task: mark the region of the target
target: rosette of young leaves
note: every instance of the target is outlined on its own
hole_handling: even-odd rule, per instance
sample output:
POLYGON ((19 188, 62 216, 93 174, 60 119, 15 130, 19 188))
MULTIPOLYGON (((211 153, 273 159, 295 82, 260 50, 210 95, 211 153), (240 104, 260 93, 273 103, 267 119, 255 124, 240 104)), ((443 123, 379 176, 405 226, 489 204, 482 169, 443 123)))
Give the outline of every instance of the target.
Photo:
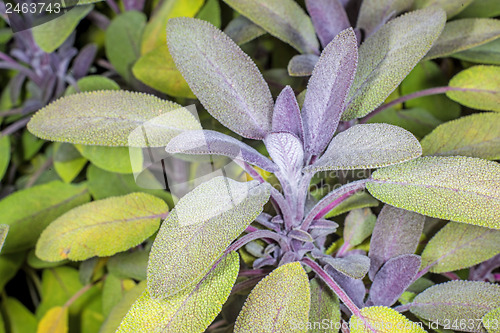
POLYGON ((132 306, 117 330, 118 333, 150 332, 155 331, 167 333, 190 332, 194 333, 203 332, 219 313, 230 293, 239 271, 239 255, 235 252, 231 252, 226 256, 201 279, 195 286, 164 299, 154 299, 146 289, 132 306))
POLYGON ((237 318, 234 330, 235 333, 245 333, 253 331, 264 332, 306 332, 309 315, 311 298, 308 278, 306 273, 299 262, 292 262, 279 267, 258 283, 254 288, 248 297, 242 310, 237 318))
POLYGON ((500 230, 500 216, 498 212, 500 208, 500 167, 499 163, 469 157, 455 156, 453 157, 423 157, 404 163, 380 169, 374 172, 366 187, 371 194, 378 199, 391 205, 413 211, 433 217, 452 220, 500 230))
POLYGON ((421 327, 421 324, 413 322, 395 310, 384 306, 373 306, 361 309, 359 314, 354 314, 351 318, 349 324, 351 329, 350 333, 387 333, 391 332, 406 333, 423 333, 427 332, 421 327))
POLYGON ((253 61, 227 36, 208 22, 196 19, 184 18, 177 18, 169 21, 167 28, 168 32, 167 40, 170 52, 178 69, 183 75, 193 92, 210 114, 220 121, 224 126, 245 137, 255 139, 262 139, 270 132, 273 103, 272 97, 267 84, 253 61))
POLYGON ((259 184, 255 181, 242 183, 223 177, 217 177, 200 185, 181 199, 163 223, 152 247, 148 268, 148 288, 150 295, 154 298, 164 298, 174 295, 198 282, 208 271, 213 264, 223 253, 233 240, 237 238, 246 228, 261 212, 270 195, 270 189, 267 183, 259 184))

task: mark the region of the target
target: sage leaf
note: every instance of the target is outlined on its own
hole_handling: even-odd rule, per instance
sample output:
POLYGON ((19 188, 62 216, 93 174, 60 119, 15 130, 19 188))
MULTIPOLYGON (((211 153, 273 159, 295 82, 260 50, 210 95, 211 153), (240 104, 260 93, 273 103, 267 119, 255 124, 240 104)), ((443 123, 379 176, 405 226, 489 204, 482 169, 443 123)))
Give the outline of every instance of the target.
POLYGON ((49 310, 43 317, 38 324, 37 333, 65 333, 69 331, 68 322, 69 318, 68 317, 68 308, 66 307, 56 306, 49 310))
MULTIPOLYGON (((309 316, 309 323, 322 323, 326 321, 330 324, 330 328, 340 322, 341 317, 339 299, 324 283, 317 278, 309 280, 310 286, 310 294, 311 298, 309 316)), ((334 331, 318 328, 317 325, 313 325, 309 332, 316 333, 331 332, 335 332, 339 330, 334 331)))
POLYGON ((366 36, 370 36, 388 21, 402 12, 408 10, 413 4, 414 0, 389 0, 387 1, 364 1, 361 5, 356 25, 356 27, 364 30, 366 36))
POLYGON ((207 0, 203 7, 201 9, 196 16, 196 18, 207 21, 214 25, 216 27, 220 29, 221 25, 221 11, 220 7, 219 2, 218 0, 207 0))
POLYGON ((461 223, 449 222, 446 226, 441 229, 427 244, 422 254, 422 267, 432 266, 430 271, 436 273, 440 273, 458 270, 476 265, 491 258, 500 253, 500 231, 461 223))
POLYGON ((500 20, 490 19, 471 18, 469 19, 463 19, 455 20, 446 24, 441 34, 427 54, 424 59, 425 60, 443 57, 465 50, 469 49, 475 46, 481 45, 500 37, 500 20))
POLYGON ((415 8, 436 7, 442 8, 446 13, 448 19, 458 14, 475 0, 416 0, 414 6, 415 8))
POLYGON ((20 332, 33 333, 37 331, 37 320, 30 310, 29 310, 17 299, 13 297, 5 297, 2 301, 2 313, 9 324, 9 332, 20 332))
POLYGON ((188 110, 175 103, 159 99, 153 95, 124 91, 99 91, 71 95, 60 99, 48 105, 36 113, 28 124, 29 131, 41 138, 49 140, 91 145, 149 147, 156 147, 165 146, 169 140, 184 130, 200 129, 199 122, 188 110))
POLYGON ((496 65, 500 65, 500 38, 490 42, 464 51, 453 54, 452 57, 471 62, 476 63, 496 65))
POLYGON ((296 55, 292 58, 288 64, 287 69, 290 76, 309 76, 312 74, 313 70, 319 59, 318 55, 312 54, 305 54, 301 55, 296 55))
POLYGON ((77 260, 84 260, 96 256, 109 256, 136 246, 158 230, 160 223, 160 219, 164 217, 168 211, 168 207, 164 201, 151 195, 143 193, 133 193, 125 196, 110 198, 92 202, 73 209, 60 217, 49 225, 41 235, 36 247, 36 256, 46 261, 56 261, 64 259, 77 260), (116 240, 119 234, 119 241, 116 240))
POLYGON ((118 253, 113 256, 108 260, 106 264, 109 272, 114 275, 120 278, 125 279, 132 279, 141 281, 146 280, 147 276, 147 267, 150 251, 150 249, 146 249, 144 250, 138 250, 131 252, 126 252, 118 253))
POLYGON ((460 89, 448 91, 446 94, 449 98, 459 103, 472 108, 482 110, 500 111, 500 66, 474 66, 462 71, 450 80, 449 86, 460 89))
POLYGON ((291 45, 301 53, 318 53, 319 46, 311 20, 300 6, 294 0, 223 0, 231 7, 274 36, 291 45))
POLYGON ((344 274, 336 270, 329 265, 325 265, 325 269, 332 278, 346 293, 349 297, 358 307, 362 308, 364 305, 364 301, 366 290, 363 280, 359 279, 355 279, 344 274))
POLYGON ((123 147, 90 146, 84 145, 75 145, 76 149, 79 151, 81 155, 87 159, 93 164, 102 169, 110 172, 121 173, 133 173, 134 171, 141 170, 143 165, 143 157, 142 150, 133 148, 123 147))
POLYGON ((346 98, 355 75, 357 62, 357 43, 353 28, 345 30, 337 35, 323 51, 315 67, 308 84, 303 107, 302 108, 302 117, 304 126, 305 142, 305 150, 311 154, 321 154, 330 141, 338 125, 341 115, 345 108, 346 98))
POLYGON ((268 135, 264 141, 270 156, 279 169, 279 173, 283 175, 285 180, 290 183, 291 190, 296 192, 296 190, 301 178, 301 171, 303 164, 304 155, 302 143, 295 135, 285 132, 281 132, 277 133, 272 133, 268 135))
POLYGON ((404 316, 395 310, 384 306, 373 306, 362 308, 359 315, 355 314, 351 317, 349 324, 351 328, 351 333, 367 333, 365 332, 376 333, 393 332, 397 331, 399 333, 425 333, 426 331, 422 328, 421 323, 412 322, 404 316))
POLYGON ((489 311, 482 319, 482 323, 483 325, 486 329, 488 333, 498 333, 500 330, 500 328, 498 324, 500 319, 500 308, 496 308, 496 309, 489 311))
POLYGON ((375 274, 383 264, 390 259, 402 255, 415 253, 423 230, 425 217, 423 215, 388 205, 384 205, 377 218, 370 242, 369 256, 371 260, 371 265, 369 273, 369 277, 373 281, 375 274))
POLYGON ((419 157, 422 153, 421 147, 417 139, 409 132, 397 126, 386 124, 359 124, 351 127, 335 136, 331 141, 323 156, 310 166, 304 168, 304 172, 314 172, 330 170, 344 170, 373 168, 391 165, 401 163, 419 157))
POLYGON ((166 298, 174 295, 199 281, 208 271, 216 259, 220 257, 233 240, 238 237, 255 218, 262 212, 263 206, 268 200, 270 195, 269 185, 265 183, 259 185, 256 181, 241 183, 225 177, 216 177, 200 185, 181 199, 163 223, 153 245, 148 266, 148 288, 150 295, 154 298, 166 298))
POLYGON ((358 209, 371 207, 375 207, 379 205, 379 201, 375 199, 368 193, 364 191, 360 191, 362 192, 357 192, 352 195, 333 208, 332 210, 325 215, 325 218, 328 218, 340 215, 355 209, 358 209))
POLYGON ((230 293, 239 271, 239 255, 235 252, 231 252, 209 271, 198 284, 166 299, 156 299, 150 296, 148 289, 143 293, 132 306, 119 327, 116 333, 154 332, 174 333, 182 332, 202 333, 217 316, 230 293))
POLYGON ((495 229, 500 229, 500 217, 498 213, 500 206, 500 165, 494 162, 468 157, 454 156, 456 157, 423 157, 406 163, 380 169, 374 172, 371 180, 366 186, 369 192, 376 198, 391 205, 413 211, 433 217, 452 220, 495 229))
POLYGON ((192 90, 206 109, 213 116, 225 126, 244 137, 255 139, 263 139, 268 132, 270 132, 273 103, 272 97, 268 87, 256 65, 230 38, 206 21, 187 18, 177 18, 169 21, 167 28, 168 32, 168 46, 177 67, 184 77, 192 90))
POLYGON ((76 86, 78 87, 79 91, 72 85, 67 87, 65 92, 65 96, 82 92, 92 91, 107 90, 119 90, 120 86, 114 81, 106 77, 101 76, 97 75, 89 75, 82 78, 77 81, 76 86))
POLYGON ((341 1, 337 0, 306 0, 306 6, 319 39, 323 48, 325 48, 334 38, 337 34, 351 26, 347 14, 341 1))
POLYGON ((267 32, 259 26, 255 24, 243 15, 240 15, 235 18, 229 22, 224 31, 237 45, 242 45, 255 39, 265 34, 267 32))
POLYGON ((500 15, 500 3, 495 0, 474 0, 472 3, 459 13, 458 17, 462 18, 465 17, 495 17, 500 15))
POLYGON ((392 20, 386 24, 370 37, 366 39, 359 49, 359 60, 356 75, 349 94, 349 104, 341 119, 348 120, 363 117, 382 103, 401 82, 429 50, 434 41, 438 38, 444 26, 446 18, 445 14, 441 9, 429 8, 408 13, 392 20))
POLYGON ((136 283, 132 280, 128 279, 120 279, 110 272, 104 281, 102 289, 102 313, 104 317, 108 317, 111 311, 120 301, 126 293, 128 291, 135 287, 136 283))
POLYGON ((237 318, 234 330, 235 333, 245 333, 255 331, 285 333, 293 331, 298 332, 306 332, 310 308, 311 297, 308 278, 306 273, 299 262, 293 262, 281 266, 276 269, 258 283, 254 288, 248 297, 242 310, 237 318))
POLYGON ((2 251, 4 253, 9 253, 28 249, 36 244, 37 239, 45 228, 54 220, 69 210, 90 200, 87 187, 84 184, 76 185, 65 184, 59 181, 52 182, 18 191, 6 197, 0 201, 0 210, 2 213, 2 222, 9 225, 9 234, 5 241, 2 251))
POLYGON ((350 244, 350 247, 354 247, 362 243, 365 239, 371 235, 376 221, 376 216, 372 213, 370 209, 367 208, 363 209, 356 209, 351 211, 346 217, 344 223, 344 243, 350 244))
POLYGON ((1 181, 6 172, 10 162, 10 137, 6 135, 0 138, 0 179, 1 181))
POLYGON ((9 229, 9 225, 4 224, 0 224, 0 252, 1 252, 3 245, 8 234, 9 229))
POLYGON ((356 279, 361 279, 365 276, 369 269, 370 265, 370 260, 367 256, 358 254, 351 254, 341 258, 325 257, 320 259, 332 267, 336 270, 351 278, 356 279))
POLYGON ((302 120, 298 103, 292 88, 290 86, 286 86, 277 97, 273 112, 272 125, 272 132, 290 132, 302 140, 304 136, 302 120))
MULTIPOLYGON (((433 286, 416 296, 411 305, 410 311, 414 314, 429 321, 444 323, 446 321, 454 322, 454 320, 467 322, 469 320, 479 321, 486 314, 490 311, 500 306, 500 286, 486 282, 474 281, 465 281, 455 280, 433 286)), ((484 328, 474 325, 474 328, 468 327, 458 327, 454 329, 470 332, 484 332, 484 328)))
POLYGON ((54 165, 56 171, 61 178, 65 183, 70 183, 81 171, 87 163, 87 159, 81 156, 77 149, 71 144, 65 143, 56 142, 54 145, 53 157, 54 165))
POLYGON ((222 133, 209 130, 201 130, 197 131, 187 131, 178 135, 170 141, 166 148, 167 152, 173 154, 178 153, 200 155, 218 155, 227 156, 238 161, 256 165, 263 169, 274 172, 278 170, 277 166, 270 160, 251 147, 241 141, 222 133))
POLYGON ((421 143, 424 155, 433 155, 450 156, 457 155, 475 157, 492 160, 500 159, 500 114, 496 113, 479 113, 462 117, 456 120, 445 123, 439 126, 422 140, 421 143))

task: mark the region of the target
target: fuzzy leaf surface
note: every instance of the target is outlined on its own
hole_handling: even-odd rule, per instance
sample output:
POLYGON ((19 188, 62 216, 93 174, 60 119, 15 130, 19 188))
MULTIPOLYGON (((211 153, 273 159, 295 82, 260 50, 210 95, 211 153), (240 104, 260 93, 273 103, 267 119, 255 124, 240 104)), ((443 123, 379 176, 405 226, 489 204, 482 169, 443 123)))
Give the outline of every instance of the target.
POLYGON ((444 26, 446 18, 445 14, 441 9, 429 8, 408 13, 390 21, 381 28, 364 42, 359 49, 359 61, 356 75, 349 94, 349 104, 341 119, 348 120, 363 117, 382 103, 401 82, 428 51, 433 43, 439 36, 444 26))
POLYGON ((257 284, 248 297, 242 310, 237 318, 234 330, 235 333, 260 332, 268 332, 285 333, 293 331, 300 332, 306 332, 307 328, 301 327, 297 331, 296 326, 308 322, 311 298, 308 278, 306 273, 299 262, 293 262, 279 267, 272 272, 257 284))
MULTIPOLYGON (((327 320, 331 323, 339 323, 341 318, 339 299, 324 283, 317 278, 309 280, 311 298, 309 316, 309 322, 313 323, 327 320)), ((331 331, 320 328, 315 325, 308 332, 317 333, 332 332, 331 331)))
POLYGON ((323 156, 310 166, 304 169, 305 172, 314 172, 330 170, 343 170, 375 168, 401 163, 419 157, 422 153, 422 149, 417 139, 409 132, 397 126, 386 124, 360 124, 351 127, 335 136, 331 142, 323 156))
POLYGON ((225 177, 217 177, 200 185, 181 199, 163 223, 153 245, 148 266, 148 290, 153 298, 164 298, 172 296, 198 282, 208 271, 217 258, 222 255, 227 246, 244 231, 247 227, 261 212, 270 195, 269 185, 265 183, 259 185, 256 181, 241 183, 225 177))
POLYGON ((299 54, 301 55, 296 55, 292 58, 288 64, 287 69, 290 76, 297 76, 299 77, 304 76, 308 76, 312 75, 313 70, 319 59, 319 56, 312 54, 299 54))
POLYGON ((358 245, 362 243, 365 239, 371 235, 376 221, 376 217, 368 207, 364 209, 357 209, 353 210, 346 216, 344 224, 344 242, 349 244, 353 247, 358 245))
POLYGON ((333 40, 338 33, 350 27, 349 19, 341 1, 337 0, 306 0, 305 3, 313 24, 322 46, 324 48, 333 40))
POLYGON ((286 86, 277 97, 273 112, 272 125, 272 132, 289 132, 295 135, 303 141, 303 125, 299 106, 293 90, 290 86, 286 86))
POLYGON ((374 306, 370 307, 361 308, 361 317, 357 315, 353 315, 350 320, 351 333, 390 333, 394 332, 403 333, 425 333, 426 331, 416 323, 412 322, 403 315, 391 308, 383 306, 374 306))
POLYGON ((241 45, 246 43, 265 34, 266 31, 251 21, 243 15, 240 15, 235 18, 231 20, 224 30, 224 33, 230 37, 236 44, 241 45))
POLYGON ((5 224, 0 224, 0 252, 1 252, 3 245, 8 234, 9 229, 9 225, 5 224))
POLYGON ((499 333, 500 331, 500 327, 497 327, 499 326, 494 324, 500 322, 500 308, 496 308, 496 309, 489 311, 482 319, 483 326, 485 327, 488 333, 499 333))
POLYGON ((391 205, 413 211, 433 217, 452 220, 495 229, 500 229, 500 216, 498 212, 500 208, 500 167, 499 163, 468 157, 455 156, 453 157, 423 157, 406 163, 377 170, 372 175, 372 179, 366 186, 369 192, 378 199, 391 205))
POLYGON ((387 1, 364 1, 361 5, 356 25, 356 27, 364 30, 366 35, 369 36, 389 20, 412 6, 414 0, 389 0, 387 1))
POLYGON ((270 156, 278 167, 281 174, 291 183, 290 185, 296 187, 300 181, 304 155, 302 143, 295 135, 285 132, 281 132, 277 133, 272 133, 267 136, 265 140, 266 147, 270 156))
POLYGON ((367 256, 363 255, 356 254, 352 254, 341 258, 336 258, 330 257, 326 258, 322 258, 323 261, 338 271, 349 277, 356 279, 361 279, 365 276, 369 269, 370 265, 370 260, 367 256))

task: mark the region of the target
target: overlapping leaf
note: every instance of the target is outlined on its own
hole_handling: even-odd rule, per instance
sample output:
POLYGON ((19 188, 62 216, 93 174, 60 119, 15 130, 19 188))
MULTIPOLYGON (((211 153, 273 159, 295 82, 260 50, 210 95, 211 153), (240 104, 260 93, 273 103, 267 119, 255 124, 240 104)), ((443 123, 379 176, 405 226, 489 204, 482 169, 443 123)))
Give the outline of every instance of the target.
POLYGON ((136 246, 154 233, 159 227, 161 218, 165 217, 168 209, 164 201, 151 195, 139 192, 120 197, 115 197, 92 202, 73 209, 60 217, 48 226, 41 235, 36 248, 36 253, 39 258, 48 261, 56 261, 68 258, 72 260, 84 260, 96 256, 109 256, 136 246))
POLYGON ((243 15, 239 15, 231 21, 229 23, 225 28, 224 33, 228 35, 236 44, 241 45, 246 43, 266 33, 266 31, 259 26, 255 24, 244 16, 243 15))
POLYGON ((9 225, 4 224, 0 224, 0 252, 1 252, 3 245, 8 234, 9 226, 9 225))
POLYGON ((166 299, 153 299, 147 289, 132 306, 116 332, 120 333, 151 332, 155 331, 167 333, 189 332, 196 333, 202 333, 215 318, 218 314, 229 295, 232 287, 237 277, 239 269, 239 255, 235 252, 231 252, 225 257, 196 285, 166 299))
POLYGON ((68 322, 68 308, 66 307, 56 306, 48 311, 40 321, 38 324, 37 333, 65 333, 69 331, 68 322))
POLYGON ((356 27, 363 29, 365 32, 366 36, 369 36, 377 30, 384 24, 392 18, 396 16, 400 13, 410 8, 415 0, 390 0, 388 1, 364 1, 362 2, 358 17, 356 27))
POLYGON ((293 90, 290 86, 286 86, 277 97, 273 112, 272 125, 272 132, 290 132, 302 140, 304 136, 302 120, 298 103, 293 90))
POLYGON ((500 38, 490 42, 464 51, 453 54, 452 57, 467 61, 476 63, 496 65, 500 65, 500 38))
POLYGON ((496 309, 489 311, 482 319, 482 323, 483 325, 486 329, 488 333, 496 333, 500 332, 500 327, 498 323, 500 322, 500 308, 496 308, 496 309))
POLYGON ((49 140, 93 145, 154 147, 165 146, 169 140, 184 130, 200 129, 200 125, 194 116, 186 109, 172 102, 162 100, 152 95, 123 91, 99 91, 71 95, 60 99, 50 104, 38 112, 28 124, 28 129, 38 137, 49 140))
POLYGON ((141 149, 122 147, 91 146, 85 145, 77 145, 75 146, 82 156, 89 160, 93 164, 102 169, 110 172, 119 173, 132 173, 142 169, 143 165, 143 153, 141 149))
POLYGON ((344 224, 344 242, 349 244, 353 247, 358 245, 362 243, 365 239, 371 235, 376 221, 376 216, 372 213, 370 209, 367 208, 363 209, 357 209, 353 210, 346 216, 344 224))
POLYGON ((61 178, 65 183, 70 183, 81 171, 87 163, 87 159, 81 156, 77 149, 72 145, 67 143, 63 143, 56 142, 54 145, 54 150, 53 154, 54 166, 56 171, 61 178))
POLYGON ((118 277, 123 278, 128 278, 141 281, 146 280, 147 274, 147 267, 150 251, 150 249, 143 250, 138 250, 133 252, 129 252, 119 253, 110 258, 107 262, 107 267, 109 272, 118 277))
POLYGON ((380 167, 404 162, 420 156, 422 152, 421 147, 417 139, 409 132, 399 127, 387 124, 360 124, 352 127, 334 137, 323 156, 313 164, 305 168, 304 171, 309 172, 332 170, 362 169, 380 167))
POLYGON ((279 132, 277 133, 272 133, 267 136, 265 140, 266 147, 270 156, 278 167, 279 171, 290 184, 292 186, 292 190, 296 188, 300 181, 304 155, 302 143, 295 135, 285 132, 279 132))
POLYGON ((148 290, 153 298, 164 298, 174 295, 199 281, 208 271, 216 259, 220 257, 226 248, 261 212, 270 195, 267 183, 258 185, 256 181, 245 183, 240 183, 224 177, 217 177, 200 185, 181 199, 163 223, 152 248, 148 268, 148 290))
POLYGON ((310 308, 311 297, 308 278, 306 273, 299 262, 293 262, 279 267, 261 281, 252 291, 248 297, 242 310, 237 318, 234 330, 235 333, 245 333, 254 331, 263 332, 268 332, 285 333, 293 331, 298 332, 306 332, 310 308))
POLYGON ((10 161, 10 141, 9 136, 5 135, 0 138, 0 180, 2 179, 6 171, 10 161))
POLYGON ((495 0, 475 0, 461 12, 457 15, 462 18, 463 17, 495 17, 500 15, 500 3, 495 0))
POLYGON ((343 121, 365 116, 384 101, 428 51, 443 29, 446 18, 445 14, 441 9, 430 8, 412 12, 391 20, 364 42, 359 49, 359 61, 356 76, 349 94, 350 103, 342 117, 343 121))
MULTIPOLYGON (((319 323, 327 320, 330 325, 335 325, 340 322, 341 317, 339 299, 324 283, 316 278, 310 280, 310 293, 311 299, 310 303, 309 320, 310 323, 319 323)), ((317 325, 315 325, 308 331, 314 333, 319 333, 328 332, 328 331, 317 327, 317 325)))
POLYGON ((371 307, 366 307, 360 310, 360 315, 356 314, 352 316, 349 323, 351 328, 350 333, 388 333, 392 332, 405 333, 425 333, 426 331, 422 328, 420 323, 412 322, 404 316, 395 310, 384 306, 375 306, 371 307))
POLYGON ((325 216, 325 218, 328 218, 340 215, 354 209, 358 209, 371 207, 375 207, 379 205, 379 201, 375 199, 368 193, 363 191, 364 192, 357 192, 346 199, 336 206, 329 212, 325 216))
POLYGON ((306 0, 306 6, 319 39, 324 49, 334 38, 340 32, 350 27, 350 22, 342 2, 338 0, 306 0))
POLYGON ((472 224, 500 230, 500 216, 498 212, 500 208, 500 167, 498 163, 475 158, 454 156, 456 157, 423 157, 406 163, 380 169, 373 173, 371 181, 367 184, 367 188, 374 197, 388 204, 434 217, 472 224))
POLYGON ((287 69, 290 76, 307 76, 311 75, 317 62, 318 62, 319 56, 312 54, 303 54, 299 55, 294 55, 288 64, 287 69))
POLYGON ((445 10, 448 18, 450 18, 458 14, 475 0, 416 0, 414 6, 417 8, 433 7, 437 7, 441 8, 445 10))
POLYGON ((218 0, 207 0, 203 7, 201 9, 196 16, 196 18, 204 20, 209 22, 218 28, 222 27, 221 26, 221 9, 218 0))
POLYGON ((361 279, 365 276, 369 269, 370 265, 370 260, 367 256, 363 255, 356 254, 352 254, 342 258, 332 258, 334 257, 321 258, 324 262, 331 266, 336 270, 352 278, 357 279, 361 279))

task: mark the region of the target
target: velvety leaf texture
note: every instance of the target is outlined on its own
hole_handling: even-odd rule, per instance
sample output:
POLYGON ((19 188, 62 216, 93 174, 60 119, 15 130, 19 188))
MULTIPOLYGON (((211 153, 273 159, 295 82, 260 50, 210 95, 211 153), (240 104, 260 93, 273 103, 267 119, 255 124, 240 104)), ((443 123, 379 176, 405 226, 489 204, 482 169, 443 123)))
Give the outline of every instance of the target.
POLYGON ((286 86, 277 97, 273 112, 272 125, 272 132, 289 132, 295 135, 303 141, 303 127, 302 120, 298 103, 292 88, 290 86, 286 86))
POLYGON ((350 27, 350 23, 343 5, 341 1, 337 0, 306 0, 306 7, 322 46, 325 47, 331 42, 338 33, 350 27))
POLYGON ((478 113, 472 115, 466 116, 443 124, 439 126, 422 140, 421 143, 424 155, 441 155, 450 156, 457 155, 475 157, 492 160, 500 159, 500 114, 496 113, 478 113))
POLYGON ((168 46, 177 67, 184 77, 192 90, 206 109, 225 126, 244 137, 256 139, 263 139, 270 130, 273 105, 273 101, 268 87, 253 61, 226 35, 212 25, 205 21, 187 18, 177 18, 169 21, 167 28, 168 32, 168 46))
POLYGON ((319 46, 311 20, 305 13, 301 7, 294 0, 224 0, 224 2, 274 36, 289 44, 302 53, 318 53, 319 46))
POLYGON ((28 129, 38 137, 48 140, 92 145, 154 147, 165 146, 169 140, 184 130, 192 130, 201 128, 198 121, 188 110, 175 103, 159 99, 153 95, 124 91, 99 91, 95 92, 75 94, 60 99, 50 104, 35 114, 28 124, 28 129))
POLYGON ((356 27, 364 30, 366 35, 369 36, 389 20, 412 6, 414 0, 389 0, 387 1, 364 1, 362 2, 357 22, 356 27))
POLYGON ((330 141, 337 127, 342 113, 345 107, 345 101, 353 80, 355 74, 357 62, 357 42, 353 29, 347 29, 342 32, 333 39, 323 51, 316 65, 309 81, 302 111, 305 137, 305 147, 306 151, 312 154, 319 154, 323 151, 330 141))
POLYGON ((152 299, 147 289, 133 305, 123 320, 116 333, 154 332, 173 333, 183 332, 202 333, 217 316, 228 297, 239 272, 239 255, 235 252, 231 252, 226 256, 197 284, 193 288, 189 288, 184 291, 165 299, 152 299))
POLYGON ((388 260, 377 273, 370 288, 370 294, 368 304, 373 305, 392 306, 406 289, 411 285, 416 274, 417 274, 421 264, 421 260, 419 256, 412 254, 405 254, 388 260))
POLYGON ((433 286, 416 296, 412 303, 410 310, 412 313, 429 321, 438 321, 442 323, 446 320, 452 323, 454 320, 463 321, 474 320, 476 324, 473 329, 460 329, 460 325, 453 329, 464 330, 470 332, 484 332, 483 328, 476 325, 481 318, 490 311, 500 306, 500 285, 477 281, 459 281, 457 280, 444 283, 433 286))
POLYGON ((456 157, 423 157, 406 163, 377 170, 372 175, 372 180, 367 184, 367 188, 374 197, 388 204, 434 217, 472 224, 500 230, 500 216, 498 212, 500 208, 500 167, 498 163, 475 158, 454 156, 456 157))
POLYGON ((314 323, 321 323, 325 320, 328 320, 328 323, 339 323, 341 318, 339 299, 324 283, 317 278, 315 278, 310 280, 310 291, 311 299, 310 304, 309 321, 312 325, 308 332, 315 333, 333 332, 330 330, 319 327, 314 323))
POLYGON ((500 331, 500 324, 499 326, 500 318, 500 308, 496 308, 496 309, 489 311, 482 319, 483 326, 485 327, 488 333, 499 333, 500 331))
POLYGON ((0 252, 1 252, 3 245, 8 234, 9 226, 9 225, 4 224, 0 224, 0 252))
POLYGON ((439 231, 427 244, 422 254, 422 267, 433 265, 430 271, 436 273, 440 273, 458 270, 476 265, 491 258, 500 253, 500 231, 461 223, 449 222, 446 226, 439 231))
POLYGON ((326 264, 325 269, 332 278, 346 293, 353 302, 360 308, 364 306, 364 301, 366 290, 363 280, 359 279, 355 279, 348 276, 334 269, 330 266, 326 264))
POLYGON ((469 49, 475 46, 481 45, 500 37, 500 20, 490 19, 474 19, 462 19, 453 21, 446 24, 441 35, 436 41, 425 57, 426 60, 450 55, 457 52, 469 49))
POLYGON ((136 246, 154 233, 159 227, 161 218, 166 216, 168 208, 164 201, 151 195, 137 192, 121 197, 114 197, 92 202, 73 209, 60 217, 48 226, 41 235, 36 248, 36 255, 41 259, 48 261, 56 261, 68 258, 72 260, 84 260, 96 256, 109 256, 136 246))
POLYGON ((295 55, 290 61, 287 66, 288 72, 290 76, 307 76, 311 75, 313 71, 315 66, 319 59, 319 56, 312 54, 304 54, 302 55, 295 55))
POLYGON ((500 66, 475 66, 462 71, 456 75, 449 81, 449 86, 459 89, 448 91, 446 94, 449 98, 466 106, 476 109, 500 112, 500 66))
POLYGON ((314 172, 330 170, 341 170, 374 168, 381 167, 404 162, 419 157, 422 153, 421 147, 417 139, 409 132, 397 126, 386 124, 361 124, 353 126, 334 137, 323 156, 313 164, 304 169, 305 172, 314 172))
POLYGON ((408 13, 390 21, 365 41, 364 41, 359 50, 359 61, 356 75, 349 94, 349 104, 342 117, 343 121, 364 116, 380 105, 401 82, 428 51, 433 43, 439 36, 444 26, 446 18, 445 14, 441 9, 429 8, 408 13))
POLYGON ((352 278, 357 279, 361 279, 365 276, 369 269, 370 265, 370 259, 364 255, 353 254, 342 258, 323 258, 321 259, 336 270, 352 278))
POLYGON ((344 224, 344 242, 349 244, 354 247, 362 243, 367 237, 371 235, 376 221, 376 216, 372 213, 370 209, 366 208, 364 209, 359 209, 353 210, 346 216, 344 224))
POLYGON ((216 259, 220 257, 233 240, 241 234, 246 228, 261 212, 270 195, 269 187, 266 183, 258 185, 256 181, 245 183, 240 183, 224 177, 217 177, 200 185, 181 199, 163 223, 152 248, 148 268, 148 290, 153 298, 165 298, 173 295, 198 282, 208 271, 216 259))
POLYGON ((170 141, 166 148, 167 153, 176 153, 202 155, 223 155, 240 161, 259 166, 261 168, 271 172, 279 170, 274 163, 254 149, 241 141, 219 132, 208 130, 200 130, 198 131, 187 131, 182 133, 170 141))
POLYGON ((304 155, 303 151, 302 142, 297 137, 290 133, 284 132, 280 132, 278 133, 272 133, 267 136, 265 140, 266 147, 275 164, 279 167, 279 172, 289 181, 294 183, 291 184, 295 189, 300 181, 304 155))
POLYGON ((394 332, 403 333, 425 333, 426 331, 417 323, 411 321, 395 310, 384 306, 374 306, 370 307, 361 308, 361 316, 357 315, 352 316, 349 323, 351 329, 350 333, 390 333, 394 332))
POLYGON ((407 254, 413 254, 416 250, 423 230, 425 217, 423 215, 406 210, 397 208, 389 205, 385 205, 379 214, 371 237, 369 255, 371 262, 369 277, 373 280, 375 274, 383 264, 392 258, 407 254))
POLYGON ((239 15, 239 16, 230 21, 223 32, 228 35, 236 44, 241 45, 246 43, 266 33, 266 31, 259 26, 255 24, 243 15, 239 15))
POLYGON ((311 297, 308 278, 306 273, 299 262, 293 262, 279 267, 257 284, 248 297, 236 321, 234 332, 237 333, 260 332, 266 332, 287 333, 292 331, 297 332, 307 332, 305 325, 308 321, 311 297))

